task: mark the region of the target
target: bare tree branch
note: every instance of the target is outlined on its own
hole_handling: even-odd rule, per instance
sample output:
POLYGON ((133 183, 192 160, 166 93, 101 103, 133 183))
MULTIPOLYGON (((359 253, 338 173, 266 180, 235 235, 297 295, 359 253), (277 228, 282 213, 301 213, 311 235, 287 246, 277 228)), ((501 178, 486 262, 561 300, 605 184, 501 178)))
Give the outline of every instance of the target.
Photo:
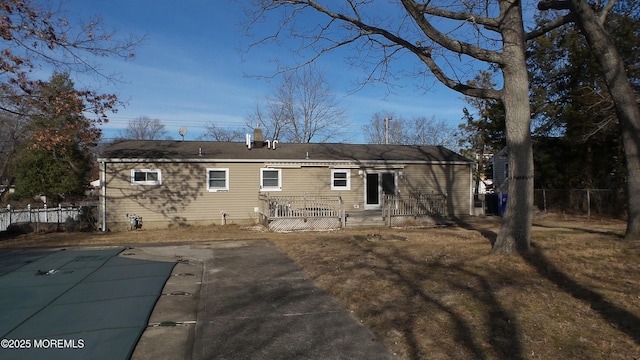
POLYGON ((129 121, 126 129, 120 134, 120 138, 134 140, 160 140, 165 138, 167 133, 165 126, 159 119, 153 119, 147 116, 142 116, 129 121))
MULTIPOLYGON (((524 28, 522 3, 518 0, 478 1, 478 8, 469 1, 438 2, 437 6, 428 1, 401 0, 402 7, 395 2, 385 3, 391 12, 380 17, 380 8, 374 8, 372 1, 350 1, 340 4, 328 2, 322 4, 312 0, 257 0, 252 4, 259 9, 255 14, 261 17, 274 10, 283 10, 276 29, 279 36, 284 29, 288 30, 289 39, 300 52, 300 58, 314 57, 338 48, 343 44, 356 45, 354 58, 359 60, 375 58, 375 71, 389 71, 390 56, 405 50, 416 56, 439 82, 463 95, 501 100, 505 110, 509 159, 513 172, 509 187, 508 211, 494 246, 494 252, 504 253, 523 252, 528 249, 532 214, 533 160, 530 129, 531 124, 525 47, 526 35, 524 28), (501 89, 472 87, 463 80, 463 63, 477 71, 473 59, 481 60, 485 68, 497 67, 502 75, 501 89), (310 21, 305 11, 326 16, 310 21), (294 13, 305 21, 296 22, 289 17, 294 13), (468 41, 471 36, 477 40, 477 46, 468 41), (488 14, 497 12, 494 19, 490 19, 488 14), (437 29, 442 23, 445 30, 437 29), (455 63, 450 69, 443 67, 455 63), (465 32, 468 27, 472 35, 465 32)), ((372 64, 361 61, 369 69, 372 64)), ((394 76, 391 71, 382 75, 394 76)))
POLYGON ((563 16, 557 18, 544 24, 528 33, 526 39, 531 40, 535 38, 543 35, 549 32, 566 24, 573 22, 575 17, 570 13, 563 16))
MULTIPOLYGON (((358 17, 351 17, 341 13, 334 12, 314 1, 302 0, 291 0, 289 1, 273 1, 269 2, 272 8, 284 5, 299 5, 305 7, 310 7, 328 16, 332 19, 342 21, 352 25, 359 30, 351 37, 342 41, 330 40, 330 46, 322 48, 304 64, 311 63, 322 55, 361 39, 372 41, 373 36, 379 36, 391 42, 394 46, 411 51, 428 66, 436 78, 446 86, 467 96, 483 96, 497 99, 501 96, 499 91, 491 89, 481 89, 471 87, 462 82, 449 77, 435 61, 432 56, 432 47, 423 46, 419 43, 415 44, 383 28, 362 22, 358 17)), ((426 8, 410 0, 402 1, 408 11, 426 34, 440 45, 449 50, 459 54, 464 54, 480 60, 498 64, 503 63, 502 55, 497 52, 484 49, 449 37, 434 28, 422 15, 426 8)), ((322 35, 331 23, 313 37, 315 43, 327 39, 322 35)), ((290 17, 287 17, 280 25, 276 33, 280 34, 290 17)), ((462 15, 452 13, 455 18, 462 15)), ((487 23, 493 23, 487 20, 483 20, 487 23)), ((467 18, 473 17, 470 14, 467 18)))
POLYGON ((500 25, 496 19, 482 16, 468 12, 458 12, 450 11, 440 8, 433 7, 429 5, 430 1, 424 4, 415 4, 417 10, 425 14, 456 20, 464 21, 476 24, 481 25, 490 30, 496 31, 500 25))
POLYGON ((272 95, 256 105, 255 111, 247 116, 247 126, 252 127, 257 125, 264 129, 266 137, 281 140, 298 143, 315 142, 324 142, 344 137, 344 130, 348 123, 346 119, 346 111, 340 107, 326 81, 314 68, 309 67, 289 73, 284 74, 281 82, 273 91, 272 95))
POLYGON ((601 26, 604 26, 608 14, 613 7, 614 7, 616 0, 609 0, 605 5, 605 6, 600 9, 598 16, 598 20, 601 26))

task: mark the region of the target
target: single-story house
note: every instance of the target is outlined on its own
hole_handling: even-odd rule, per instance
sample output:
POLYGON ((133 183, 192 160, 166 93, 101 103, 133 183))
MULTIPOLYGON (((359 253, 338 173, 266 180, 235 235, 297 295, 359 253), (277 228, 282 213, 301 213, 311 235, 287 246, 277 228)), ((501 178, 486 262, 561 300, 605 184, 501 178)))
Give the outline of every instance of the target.
POLYGON ((472 161, 441 146, 421 146, 314 143, 285 143, 274 141, 252 141, 247 135, 247 142, 182 141, 166 140, 127 140, 116 142, 106 147, 98 160, 101 174, 100 205, 101 228, 105 230, 122 230, 128 228, 132 214, 143 218, 144 228, 158 228, 176 224, 254 224, 259 221, 258 204, 261 195, 286 196, 340 196, 347 214, 356 212, 380 210, 384 194, 407 195, 417 193, 446 194, 446 211, 448 216, 469 216, 473 211, 472 161))

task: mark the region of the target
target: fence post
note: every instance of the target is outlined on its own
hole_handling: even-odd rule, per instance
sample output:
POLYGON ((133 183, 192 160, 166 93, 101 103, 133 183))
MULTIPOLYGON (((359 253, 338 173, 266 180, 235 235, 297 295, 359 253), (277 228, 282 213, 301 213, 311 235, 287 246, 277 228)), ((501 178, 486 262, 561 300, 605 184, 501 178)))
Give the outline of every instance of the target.
POLYGON ((36 220, 35 218, 36 228, 36 232, 40 232, 40 210, 39 208, 35 208, 35 214, 36 220))
POLYGON ((587 210, 588 220, 590 220, 590 215, 591 211, 590 206, 590 193, 589 188, 586 189, 587 203, 587 210))
POLYGON ((29 216, 28 215, 29 221, 30 222, 32 222, 31 204, 28 204, 27 207, 28 212, 29 216))
POLYGON ((339 198, 339 206, 341 221, 341 225, 343 229, 346 228, 346 216, 344 208, 344 202, 340 196, 339 198))
POLYGON ((387 200, 388 210, 387 217, 388 227, 391 227, 392 224, 391 219, 391 215, 392 201, 390 201, 390 196, 392 195, 386 195, 385 198, 386 202, 387 200))
POLYGON ((276 213, 277 210, 274 208, 274 212, 272 215, 271 211, 272 213, 271 207, 272 207, 269 193, 267 193, 266 196, 266 208, 268 212, 267 225, 270 218, 273 217, 277 216, 276 213))
POLYGON ((545 213, 547 212, 547 208, 546 195, 546 190, 544 189, 542 189, 543 199, 543 208, 545 213))
POLYGON ((48 220, 48 208, 46 202, 43 207, 45 215, 45 223, 46 223, 50 222, 48 220))
POLYGON ((8 217, 8 225, 6 226, 10 226, 12 223, 12 216, 11 205, 9 204, 7 205, 8 217))

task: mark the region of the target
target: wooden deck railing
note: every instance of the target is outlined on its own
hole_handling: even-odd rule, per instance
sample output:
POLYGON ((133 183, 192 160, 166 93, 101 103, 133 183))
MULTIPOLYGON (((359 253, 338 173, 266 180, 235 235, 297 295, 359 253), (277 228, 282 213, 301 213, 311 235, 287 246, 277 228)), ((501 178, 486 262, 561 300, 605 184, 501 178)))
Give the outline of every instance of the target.
POLYGON ((383 210, 383 218, 387 219, 390 226, 392 223, 392 218, 397 217, 413 217, 415 218, 423 216, 442 217, 446 216, 447 197, 443 194, 416 194, 407 196, 399 195, 386 195, 384 199, 383 210))
POLYGON ((259 195, 259 210, 264 224, 268 226, 270 230, 284 231, 287 230, 317 230, 329 228, 344 227, 345 219, 344 204, 341 196, 317 196, 313 195, 291 196, 273 196, 266 194, 259 195))

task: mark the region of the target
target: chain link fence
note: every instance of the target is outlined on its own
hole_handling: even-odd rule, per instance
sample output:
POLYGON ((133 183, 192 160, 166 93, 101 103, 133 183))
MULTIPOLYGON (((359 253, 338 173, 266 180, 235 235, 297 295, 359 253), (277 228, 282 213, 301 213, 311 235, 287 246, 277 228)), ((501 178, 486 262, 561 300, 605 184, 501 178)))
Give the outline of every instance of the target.
POLYGON ((624 217, 627 212, 627 198, 624 190, 604 189, 536 189, 534 192, 534 204, 540 211, 551 211, 585 215, 605 215, 615 217, 624 217))

